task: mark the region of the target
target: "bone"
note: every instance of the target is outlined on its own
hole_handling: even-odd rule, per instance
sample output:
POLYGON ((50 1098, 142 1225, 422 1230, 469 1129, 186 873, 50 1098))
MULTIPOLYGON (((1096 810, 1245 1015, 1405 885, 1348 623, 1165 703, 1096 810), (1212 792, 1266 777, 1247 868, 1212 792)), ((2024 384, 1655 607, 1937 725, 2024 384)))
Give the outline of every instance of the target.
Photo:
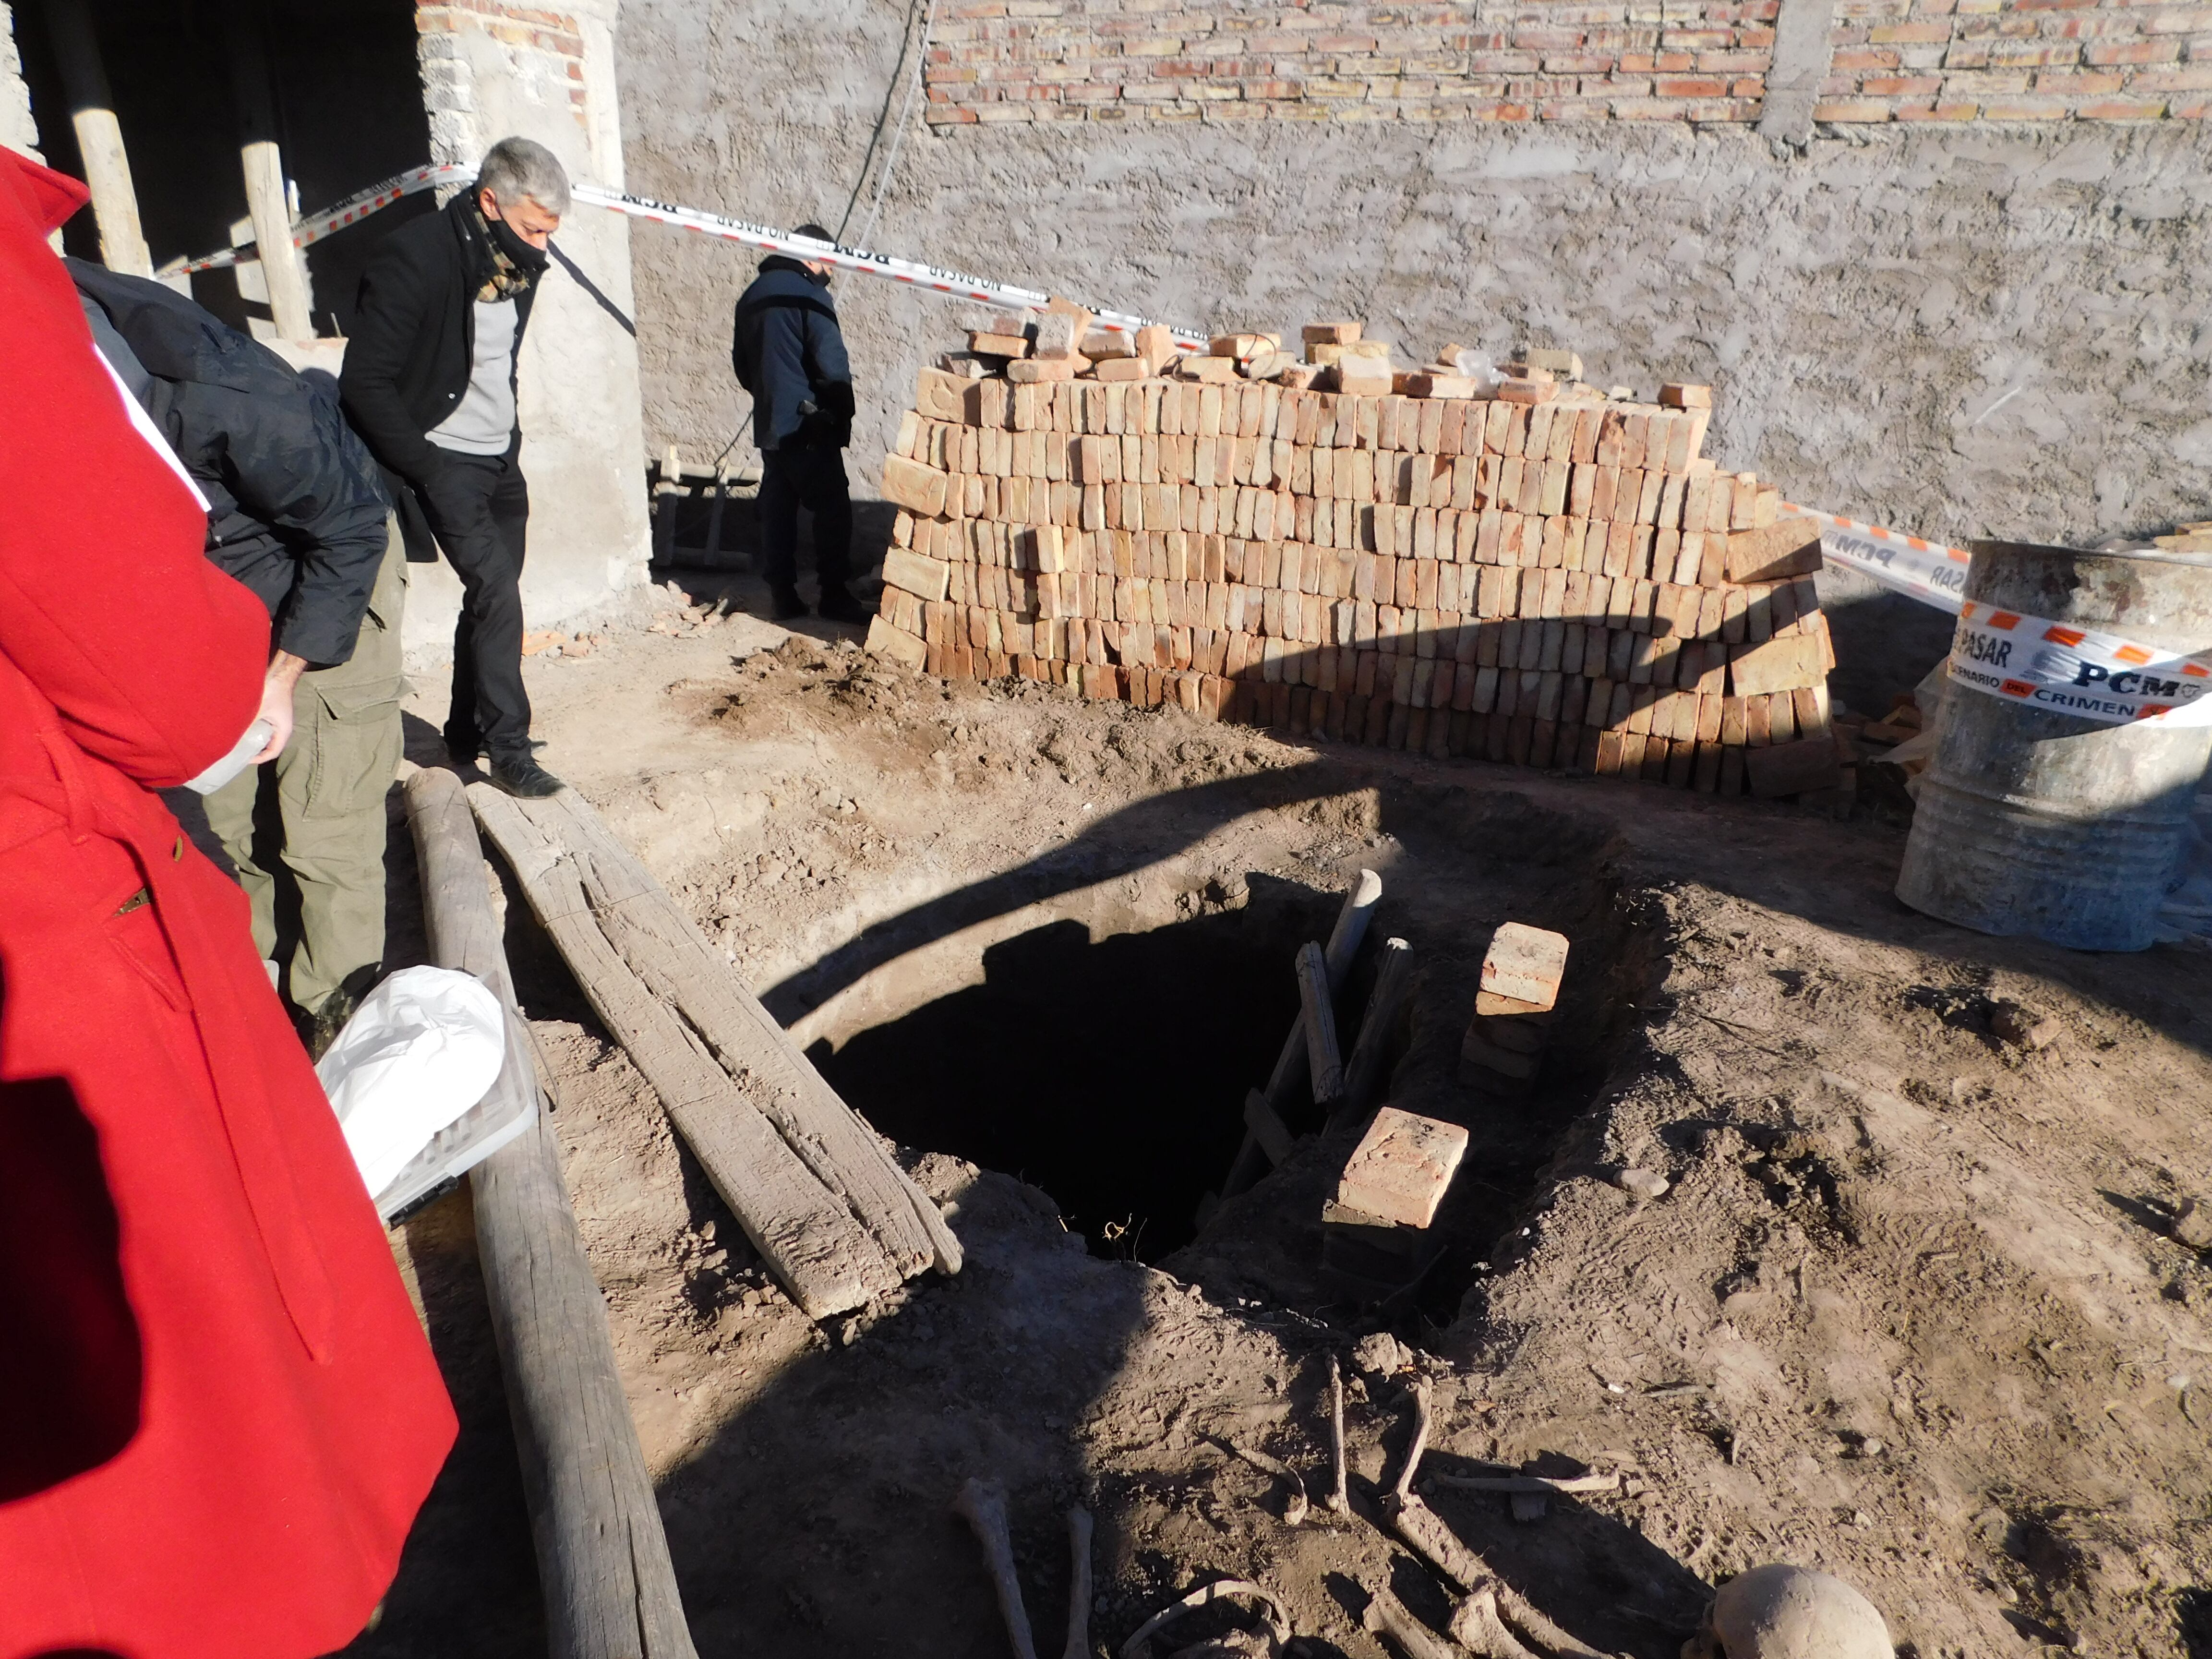
MULTIPOLYGON (((1497 1576, 1418 1495, 1394 1492, 1388 1505, 1396 1533, 1411 1548, 1474 1600, 1483 1597, 1493 1613, 1557 1659, 1610 1659, 1559 1628, 1497 1576)), ((1522 1659, 1527 1650, 1516 1642, 1508 1649, 1484 1648, 1456 1628, 1454 1633, 1478 1651, 1490 1654, 1492 1659, 1522 1659)), ((1475 1627, 1485 1628, 1484 1614, 1479 1610, 1466 1616, 1475 1627)))
POLYGON ((1490 1587, 1494 1592, 1498 1611, 1508 1625, 1527 1639, 1557 1659, 1617 1659, 1572 1637, 1529 1603, 1522 1595, 1501 1580, 1496 1580, 1490 1587))
POLYGON ((1343 1395, 1340 1365, 1334 1352, 1329 1356, 1333 1485, 1325 1504, 1334 1514, 1347 1515, 1350 1510, 1344 1431, 1343 1395))
POLYGON ((1535 1659, 1500 1620, 1495 1586, 1481 1589, 1463 1598, 1455 1610, 1449 1628, 1453 1638, 1483 1659, 1535 1659))
POLYGON ((1291 1623, 1280 1601, 1263 1587, 1249 1581, 1224 1578, 1197 1588, 1149 1618, 1125 1642, 1119 1651, 1122 1659, 1136 1659, 1147 1638, 1173 1620, 1221 1598, 1247 1595, 1258 1602, 1273 1645, 1278 1650, 1291 1638, 1291 1623))
POLYGON ((1071 1583, 1067 1634, 1063 1659, 1093 1659, 1089 1634, 1090 1606, 1092 1595, 1092 1518, 1088 1510, 1079 1506, 1071 1509, 1067 1516, 1071 1557, 1071 1583))
POLYGON ((1290 1489, 1283 1516, 1285 1523, 1294 1527, 1301 1524, 1310 1513, 1310 1503, 1304 1480, 1293 1468, 1269 1455, 1225 1437, 1218 1443, 1238 1458, 1262 1472, 1285 1481, 1290 1489))
POLYGON ((1460 1589, 1470 1593, 1492 1588, 1496 1578, 1481 1559, 1418 1496, 1393 1494, 1389 1506, 1390 1520, 1400 1538, 1460 1589))
POLYGON ((1405 1462, 1394 1490, 1395 1501, 1401 1505, 1413 1497, 1412 1490, 1425 1450, 1431 1427, 1431 1387, 1426 1378, 1417 1378, 1412 1389, 1415 1410, 1415 1425, 1405 1462))
POLYGON ((1466 1650, 1431 1631, 1385 1588, 1375 1589, 1361 1620, 1367 1632, 1386 1636, 1411 1659, 1467 1659, 1466 1650))
POLYGON ((1622 1482, 1620 1474, 1554 1478, 1521 1475, 1500 1477, 1455 1475, 1437 1471, 1429 1478, 1438 1485, 1459 1490, 1517 1494, 1559 1494, 1608 1493, 1620 1491, 1622 1482))
POLYGON ((971 1478, 963 1486, 953 1509, 968 1522, 981 1545, 1015 1659, 1037 1659, 1031 1627, 1024 1605, 1013 1558, 1003 1487, 971 1478))

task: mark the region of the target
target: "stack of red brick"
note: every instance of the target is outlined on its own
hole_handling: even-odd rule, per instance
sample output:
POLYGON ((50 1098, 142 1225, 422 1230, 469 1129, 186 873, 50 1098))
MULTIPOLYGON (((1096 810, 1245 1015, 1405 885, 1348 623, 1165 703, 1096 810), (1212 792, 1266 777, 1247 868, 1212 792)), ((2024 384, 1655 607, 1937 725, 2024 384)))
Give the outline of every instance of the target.
POLYGON ((1570 354, 1534 354, 1489 380, 1450 346, 1435 364, 1405 372, 1349 324, 1311 326, 1303 363, 1267 335, 1223 336, 1211 354, 1175 360, 1164 342, 1095 331, 1079 314, 1073 331, 1056 318, 1003 319, 920 377, 917 402, 885 466, 884 495, 899 507, 872 648, 942 676, 1048 679, 1100 696, 1278 726, 1297 734, 1644 778, 1711 791, 1791 793, 1836 781, 1826 676, 1833 657, 1811 581, 1820 552, 1806 521, 1778 514, 1776 489, 1699 456, 1711 409, 1705 387, 1669 385, 1654 404, 1583 386, 1570 354))

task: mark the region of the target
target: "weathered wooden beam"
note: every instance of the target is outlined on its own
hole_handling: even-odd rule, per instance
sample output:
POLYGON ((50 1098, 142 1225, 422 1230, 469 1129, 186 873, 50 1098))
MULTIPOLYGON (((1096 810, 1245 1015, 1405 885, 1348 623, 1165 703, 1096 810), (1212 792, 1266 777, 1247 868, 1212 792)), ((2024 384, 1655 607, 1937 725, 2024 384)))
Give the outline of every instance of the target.
MULTIPOLYGON (((477 1245, 508 1399, 546 1607, 549 1652, 556 1659, 696 1659, 650 1480, 617 1372, 604 1303, 582 1247, 562 1174, 550 1114, 542 1109, 531 1129, 482 1163, 471 1176, 477 1245)), ((481 848, 459 781, 449 771, 424 769, 409 779, 405 794, 421 870, 427 933, 436 964, 475 974, 499 994, 507 1012, 509 1048, 495 1090, 541 1092, 530 1036, 516 1009, 481 848)))
POLYGON ((470 800, 595 1010, 659 1095, 672 1122, 763 1256, 805 1312, 818 1319, 857 1307, 932 1266, 957 1272, 962 1249, 934 1205, 891 1159, 886 1143, 836 1094, 706 939, 573 788, 545 800, 521 802, 482 783, 469 789, 470 800))
POLYGON ((1343 1091, 1330 1115, 1329 1127, 1334 1128, 1357 1119, 1370 1103, 1380 1081, 1399 1015, 1413 988, 1413 952, 1404 939, 1388 939, 1378 958, 1376 979, 1346 1066, 1343 1091))
POLYGON ((1311 941, 1302 948, 1296 965, 1302 1006, 1302 1024, 1306 1044, 1313 1101, 1318 1105, 1328 1106, 1342 1092, 1343 1070, 1333 1008, 1332 990, 1325 954, 1320 943, 1311 941))
POLYGON ((224 9, 226 42, 240 137, 241 166, 257 258, 264 276, 276 332, 282 340, 304 340, 314 338, 304 256, 292 241, 289 193, 279 146, 273 83, 264 40, 264 14, 255 0, 234 0, 224 9))
POLYGON ((1293 1136, 1260 1091, 1248 1091, 1243 1115, 1247 1127, 1271 1164, 1279 1165, 1288 1157, 1293 1144, 1293 1136))
MULTIPOLYGON (((1332 988, 1341 987, 1365 934, 1382 889, 1378 874, 1364 869, 1346 893, 1324 952, 1332 988)), ((1303 1010, 1285 1039, 1264 1092, 1267 1101, 1279 1116, 1297 1098, 1307 1080, 1309 1065, 1303 1010)), ((1234 1196, 1249 1188, 1265 1171, 1264 1156, 1255 1138, 1248 1133, 1224 1181, 1222 1196, 1234 1196)), ((1201 1206, 1210 1214, 1212 1205, 1201 1206)))
POLYGON ((103 264, 111 270, 149 278, 154 272, 143 229, 130 167, 88 0, 46 0, 45 11, 97 223, 103 264))

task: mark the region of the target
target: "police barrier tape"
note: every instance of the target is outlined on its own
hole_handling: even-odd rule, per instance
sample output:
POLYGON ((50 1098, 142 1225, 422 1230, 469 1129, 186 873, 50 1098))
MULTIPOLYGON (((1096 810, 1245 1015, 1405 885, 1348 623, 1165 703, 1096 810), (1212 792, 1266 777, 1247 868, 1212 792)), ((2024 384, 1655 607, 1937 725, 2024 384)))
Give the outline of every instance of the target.
POLYGON ((1831 562, 1955 614, 1961 607, 1965 578, 1972 556, 1964 550, 1784 501, 1784 511, 1814 520, 1820 527, 1823 556, 1831 562))
POLYGON ((2212 660, 2132 643, 2124 638, 1967 601, 1962 604, 1949 661, 1949 678, 1990 695, 2048 710, 2112 724, 2147 723, 2191 727, 2212 724, 2212 660))
POLYGON ((1948 668, 1950 680, 2002 699, 2110 724, 2144 722, 2193 726, 2212 723, 2212 656, 2185 655, 2136 643, 2124 638, 1964 600, 1963 587, 1972 556, 1961 550, 1784 502, 1785 510, 1820 524, 1824 559, 1960 616, 1948 668))
MULTIPOLYGON (((578 184, 571 189, 578 202, 743 245, 1008 308, 1040 308, 1050 302, 1047 295, 892 256, 853 249, 699 210, 578 184)), ((294 246, 305 248, 415 192, 472 180, 478 171, 474 165, 433 164, 396 176, 315 214, 303 216, 293 227, 294 246)), ((252 249, 249 243, 164 267, 160 274, 166 277, 233 266, 252 249)), ((1093 313, 1096 327, 1132 334, 1152 320, 1129 313, 1103 311, 1093 313)), ((1205 336, 1170 330, 1174 345, 1182 352, 1202 351, 1208 344, 1205 336)))

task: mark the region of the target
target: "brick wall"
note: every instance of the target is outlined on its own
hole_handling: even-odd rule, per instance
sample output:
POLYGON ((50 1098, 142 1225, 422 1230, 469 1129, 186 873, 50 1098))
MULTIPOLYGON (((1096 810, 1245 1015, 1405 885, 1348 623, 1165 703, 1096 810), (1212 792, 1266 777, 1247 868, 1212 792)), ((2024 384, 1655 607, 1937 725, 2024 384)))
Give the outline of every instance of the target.
POLYGON ((580 124, 587 119, 584 40, 575 17, 490 0, 442 0, 438 3, 419 3, 416 9, 426 108, 430 118, 434 154, 439 161, 475 160, 499 133, 484 133, 476 85, 483 70, 472 59, 469 45, 497 53, 498 72, 517 97, 531 104, 568 110, 580 124))
POLYGON ((1815 118, 1838 123, 1898 120, 2203 119, 2212 106, 2212 5, 2094 3, 2090 0, 1840 0, 1830 75, 1815 118))
MULTIPOLYGON (((940 6, 927 58, 927 118, 933 124, 1103 120, 1604 120, 1756 121, 1760 112, 1780 0, 1506 0, 1506 3, 1389 6, 1294 0, 1267 5, 1169 0, 951 0, 940 6)), ((1833 6, 1834 63, 1815 118, 1838 123, 1907 119, 2202 118, 2212 79, 2212 6, 2129 4, 2117 0, 1802 0, 1833 6)))

